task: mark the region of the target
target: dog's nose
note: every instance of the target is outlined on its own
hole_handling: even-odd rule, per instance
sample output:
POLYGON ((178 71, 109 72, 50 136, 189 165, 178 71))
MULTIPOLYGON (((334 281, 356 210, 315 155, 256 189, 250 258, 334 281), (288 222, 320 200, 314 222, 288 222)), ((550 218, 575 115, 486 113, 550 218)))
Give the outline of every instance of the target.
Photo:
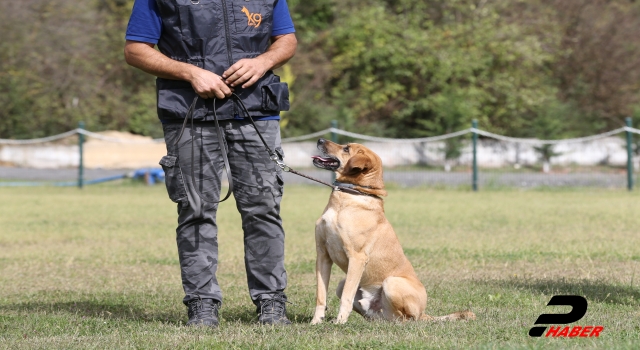
POLYGON ((317 141, 317 145, 319 146, 322 145, 327 141, 323 138, 321 138, 317 141))

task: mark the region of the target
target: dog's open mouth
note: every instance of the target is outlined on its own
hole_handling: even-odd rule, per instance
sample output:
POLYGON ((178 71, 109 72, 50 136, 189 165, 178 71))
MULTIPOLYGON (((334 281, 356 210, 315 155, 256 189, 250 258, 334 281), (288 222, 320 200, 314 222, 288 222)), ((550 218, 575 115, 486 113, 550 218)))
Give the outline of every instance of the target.
POLYGON ((331 156, 324 157, 318 156, 312 156, 314 166, 320 168, 334 171, 338 169, 340 165, 340 161, 338 159, 331 156))

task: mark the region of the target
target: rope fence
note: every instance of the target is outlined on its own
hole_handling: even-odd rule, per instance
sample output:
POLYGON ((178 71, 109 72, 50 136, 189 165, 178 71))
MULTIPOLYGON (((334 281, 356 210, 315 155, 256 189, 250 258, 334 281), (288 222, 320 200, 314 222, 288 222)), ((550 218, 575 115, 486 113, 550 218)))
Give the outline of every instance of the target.
MULTIPOLYGON (((478 128, 476 122, 469 128, 442 135, 418 138, 385 138, 356 133, 337 128, 334 121, 331 127, 309 134, 293 137, 283 138, 282 143, 295 143, 308 140, 312 140, 325 135, 330 135, 332 140, 336 140, 338 135, 355 140, 398 145, 420 144, 422 148, 427 143, 434 144, 468 135, 473 136, 464 143, 467 154, 461 155, 458 151, 458 157, 467 157, 473 166, 468 170, 472 172, 469 181, 475 191, 478 187, 478 136, 482 136, 484 141, 489 140, 511 144, 518 150, 521 144, 538 149, 538 147, 551 147, 562 145, 566 148, 570 145, 579 145, 600 140, 624 133, 626 137, 626 158, 627 188, 632 191, 634 183, 633 170, 634 149, 633 134, 640 134, 640 130, 632 127, 630 118, 626 118, 626 126, 599 134, 576 138, 551 140, 513 137, 497 134, 478 128)), ((78 135, 79 156, 78 187, 91 183, 83 180, 83 144, 87 138, 118 144, 134 144, 139 145, 164 144, 164 138, 141 140, 123 139, 85 130, 81 122, 78 128, 59 134, 41 138, 21 140, 9 139, 0 139, 0 146, 7 145, 14 146, 50 143, 78 135)), ((443 163, 450 163, 448 156, 443 163)), ((68 185, 74 182, 65 182, 64 185, 68 185)), ((558 154, 549 153, 557 158, 558 154)), ((519 162, 515 160, 516 167, 519 162)), ((640 150, 635 151, 640 155, 640 150)), ((444 148, 438 148, 443 152, 444 148)), ((1 181, 0 186, 4 186, 1 181)))
POLYGON ((148 140, 125 140, 113 137, 103 135, 80 128, 77 128, 63 133, 42 138, 28 139, 24 140, 4 139, 0 139, 0 145, 24 145, 53 142, 76 135, 82 135, 104 141, 116 143, 133 144, 165 143, 163 138, 148 140))
MULTIPOLYGON (((470 128, 447 134, 429 137, 419 138, 387 138, 371 136, 347 131, 337 128, 332 127, 320 131, 304 135, 282 139, 282 143, 298 142, 315 138, 332 133, 348 137, 359 140, 375 142, 396 143, 416 143, 435 142, 453 138, 473 133, 489 138, 507 142, 537 145, 547 145, 577 143, 592 141, 616 135, 626 131, 635 134, 640 134, 640 130, 632 127, 623 127, 599 134, 585 137, 577 138, 550 140, 511 137, 497 134, 475 128, 470 128)), ((23 140, 7 139, 0 139, 0 145, 24 145, 53 142, 76 135, 81 134, 93 138, 108 142, 128 144, 153 144, 165 142, 163 138, 148 140, 126 140, 118 138, 106 136, 79 128, 77 128, 63 133, 42 138, 27 139, 23 140)))
POLYGON ((592 141, 616 135, 625 132, 640 134, 640 129, 636 129, 631 127, 623 127, 599 134, 585 137, 553 140, 546 140, 526 138, 518 138, 505 136, 474 128, 470 128, 447 134, 430 137, 401 139, 395 138, 384 138, 355 133, 332 127, 314 133, 300 136, 282 139, 282 143, 291 142, 296 142, 314 138, 331 133, 349 137, 360 140, 376 142, 397 143, 414 143, 435 142, 457 137, 472 133, 502 141, 515 143, 519 143, 537 145, 568 143, 578 143, 592 141))

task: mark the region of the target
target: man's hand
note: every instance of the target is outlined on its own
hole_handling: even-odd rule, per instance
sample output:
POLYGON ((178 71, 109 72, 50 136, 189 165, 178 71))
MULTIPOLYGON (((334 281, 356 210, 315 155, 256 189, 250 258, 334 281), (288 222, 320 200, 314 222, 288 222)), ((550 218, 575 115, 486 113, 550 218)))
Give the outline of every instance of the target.
POLYGON ((271 37, 272 43, 265 53, 251 59, 242 59, 238 61, 223 73, 222 77, 225 83, 231 87, 240 86, 244 88, 250 87, 254 84, 268 71, 282 66, 294 55, 297 45, 297 41, 294 33, 291 33, 282 35, 271 37))
POLYGON ((220 76, 190 64, 173 60, 153 48, 154 44, 127 40, 125 46, 125 58, 127 63, 146 72, 162 78, 169 79, 189 81, 197 94, 203 98, 221 98, 229 97, 233 91, 233 87, 242 85, 244 89, 254 84, 268 71, 282 66, 294 55, 297 43, 294 33, 271 37, 272 44, 265 53, 252 59, 242 59, 235 63, 220 76))
POLYGON ((222 77, 227 85, 233 87, 242 84, 242 88, 245 88, 249 87, 258 81, 270 68, 268 64, 266 64, 265 60, 259 57, 251 59, 242 59, 238 61, 223 73, 222 77))
POLYGON ((207 99, 216 97, 220 99, 223 99, 230 96, 234 90, 225 84, 221 77, 209 71, 195 67, 191 71, 191 72, 189 81, 197 94, 202 98, 207 99))
POLYGON ((133 41, 128 40, 125 45, 125 58, 127 63, 144 71, 165 79, 181 80, 190 82, 196 93, 204 99, 216 97, 221 99, 231 96, 233 89, 226 85, 221 77, 213 73, 190 64, 173 60, 158 51, 155 50, 153 44, 133 41))

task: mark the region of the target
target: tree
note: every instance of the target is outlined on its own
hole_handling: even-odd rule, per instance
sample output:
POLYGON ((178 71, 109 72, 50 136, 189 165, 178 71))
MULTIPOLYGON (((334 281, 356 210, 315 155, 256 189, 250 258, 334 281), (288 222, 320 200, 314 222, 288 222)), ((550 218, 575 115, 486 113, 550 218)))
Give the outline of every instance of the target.
MULTIPOLYGON (((553 99, 557 91, 547 73, 555 57, 542 47, 543 42, 534 35, 528 35, 519 25, 505 21, 499 13, 508 2, 496 2, 479 7, 472 1, 431 1, 416 7, 413 1, 397 0, 392 8, 380 4, 363 8, 352 1, 343 6, 332 34, 329 46, 332 54, 333 74, 331 95, 336 99, 351 95, 347 104, 359 121, 381 123, 389 136, 414 137, 444 133, 467 127, 473 119, 478 119, 485 128, 500 132, 509 133, 524 125, 524 116, 544 101, 553 99)), ((556 45, 558 40, 547 39, 547 44, 556 45)))
POLYGON ((553 74, 558 80, 558 91, 562 101, 571 102, 584 114, 588 116, 596 115, 600 122, 596 130, 616 128, 624 124, 624 118, 632 113, 634 107, 640 104, 640 60, 636 59, 640 56, 640 3, 626 0, 546 0, 542 2, 555 9, 556 13, 555 19, 558 23, 563 34, 562 47, 564 54, 559 56, 557 62, 552 66, 553 74))
POLYGON ((133 1, 106 0, 82 2, 73 2, 66 0, 27 0, 19 2, 0 2, 0 27, 6 35, 0 43, 0 103, 9 108, 0 109, 0 138, 24 138, 44 136, 62 132, 75 128, 79 120, 84 120, 88 128, 93 130, 116 129, 157 136, 162 134, 155 113, 155 97, 152 77, 127 66, 123 58, 124 30, 133 1))
MULTIPOLYGON (((561 120, 563 133, 557 137, 580 136, 619 127, 625 118, 640 106, 640 3, 626 0, 341 0, 320 0, 314 1, 288 0, 300 44, 296 57, 279 73, 292 82, 293 101, 290 112, 284 115, 282 125, 284 136, 295 136, 327 127, 331 119, 338 119, 341 127, 365 133, 393 137, 415 137, 437 135, 467 128, 472 119, 478 119, 481 127, 498 133, 524 137, 546 137, 532 134, 537 118, 561 120)), ((0 138, 25 138, 49 135, 73 129, 81 119, 92 130, 114 129, 159 137, 162 129, 156 118, 153 77, 127 65, 122 57, 125 29, 133 0, 93 0, 78 2, 67 0, 0 1, 0 28, 4 33, 0 51, 0 138)), ((445 146, 445 154, 453 155, 459 146, 454 139, 445 146)))

